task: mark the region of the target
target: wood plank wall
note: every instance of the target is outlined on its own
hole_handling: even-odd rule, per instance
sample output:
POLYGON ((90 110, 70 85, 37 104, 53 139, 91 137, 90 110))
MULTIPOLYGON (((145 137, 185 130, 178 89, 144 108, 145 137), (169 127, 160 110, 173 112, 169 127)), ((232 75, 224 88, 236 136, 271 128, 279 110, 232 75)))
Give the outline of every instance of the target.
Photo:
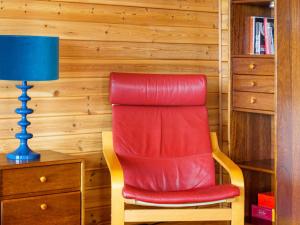
POLYGON ((276 201, 276 220, 278 225, 296 225, 300 224, 300 166, 299 162, 300 158, 300 120, 299 116, 300 106, 300 78, 300 35, 299 31, 300 17, 300 4, 299 0, 276 0, 277 28, 277 62, 276 64, 277 70, 277 149, 276 188, 277 192, 276 201))
POLYGON ((221 16, 220 24, 221 22, 220 31, 220 55, 220 80, 220 118, 222 136, 223 141, 222 146, 223 151, 229 156, 229 126, 230 116, 228 112, 230 101, 229 99, 230 87, 230 41, 229 43, 230 37, 229 26, 230 22, 229 13, 230 0, 220 0, 220 18, 221 16))
MULTIPOLYGON (((60 36, 60 81, 34 83, 35 88, 29 91, 32 100, 29 104, 36 112, 29 117, 32 124, 28 129, 36 136, 29 143, 36 150, 54 150, 82 157, 87 160, 86 177, 86 225, 109 224, 110 209, 109 176, 101 151, 101 131, 111 130, 111 108, 108 101, 108 76, 111 71, 165 73, 205 73, 208 77, 208 97, 209 119, 211 130, 220 131, 223 125, 223 140, 226 146, 227 125, 228 49, 228 0, 106 0, 0 0, 0 34, 46 35, 60 36), (219 3, 222 11, 219 16, 219 3), (222 47, 219 52, 219 42, 222 47)), ((17 83, 0 81, 0 152, 8 152, 18 145, 13 135, 19 130, 16 124, 19 119, 13 111, 19 104, 15 98, 21 93, 13 86, 17 83)))

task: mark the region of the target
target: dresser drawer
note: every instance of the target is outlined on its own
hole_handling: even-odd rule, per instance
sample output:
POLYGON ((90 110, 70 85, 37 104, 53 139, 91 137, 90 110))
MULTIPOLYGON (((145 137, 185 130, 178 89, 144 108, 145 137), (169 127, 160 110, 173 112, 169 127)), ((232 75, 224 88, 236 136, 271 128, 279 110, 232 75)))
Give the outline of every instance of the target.
POLYGON ((257 92, 270 93, 274 93, 274 77, 272 76, 264 76, 244 75, 234 75, 233 78, 233 89, 236 91, 240 91, 257 92))
POLYGON ((71 189, 80 190, 81 176, 81 163, 68 163, 67 164, 63 164, 47 166, 43 166, 26 168, 10 169, 6 169, 2 171, 2 195, 5 196, 9 195, 31 193, 36 192, 56 190, 65 189, 71 189))
POLYGON ((236 108, 241 108, 257 110, 270 111, 274 111, 275 106, 274 99, 274 94, 259 93, 243 92, 234 92, 233 95, 233 107, 236 108))
POLYGON ((43 196, 26 198, 7 200, 2 201, 1 205, 2 213, 1 221, 1 225, 80 225, 81 216, 81 203, 80 205, 81 197, 80 192, 72 192, 63 194, 47 195, 43 196))
POLYGON ((242 58, 233 58, 232 61, 232 69, 234 74, 243 74, 262 75, 274 75, 275 67, 273 58, 262 58, 248 57, 250 58, 244 57, 240 57, 242 58))

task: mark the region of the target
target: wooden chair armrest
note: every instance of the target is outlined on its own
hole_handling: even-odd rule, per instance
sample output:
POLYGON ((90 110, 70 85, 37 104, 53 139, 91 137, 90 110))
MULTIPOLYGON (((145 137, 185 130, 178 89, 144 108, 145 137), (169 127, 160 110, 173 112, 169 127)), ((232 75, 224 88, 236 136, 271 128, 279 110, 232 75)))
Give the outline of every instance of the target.
POLYGON ((123 188, 124 184, 124 179, 123 170, 117 156, 114 151, 113 146, 112 131, 107 131, 109 132, 102 132, 102 133, 103 153, 110 172, 111 178, 111 182, 112 188, 123 188))
POLYGON ((229 173, 231 180, 231 182, 232 184, 241 188, 244 189, 244 179, 242 171, 237 164, 236 164, 227 156, 222 152, 221 151, 219 147, 218 142, 217 136, 215 132, 211 132, 211 141, 213 153, 213 158, 229 173))

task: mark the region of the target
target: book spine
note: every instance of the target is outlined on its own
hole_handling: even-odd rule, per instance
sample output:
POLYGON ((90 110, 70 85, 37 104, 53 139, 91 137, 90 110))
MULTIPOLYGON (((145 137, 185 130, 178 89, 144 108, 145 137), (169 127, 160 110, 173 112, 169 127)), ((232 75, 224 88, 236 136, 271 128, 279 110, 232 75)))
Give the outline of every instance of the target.
POLYGON ((252 217, 261 219, 269 221, 272 221, 273 219, 273 215, 274 211, 273 210, 268 208, 262 207, 256 205, 252 205, 252 217))
POLYGON ((256 21, 256 19, 254 19, 255 23, 255 54, 260 54, 260 29, 259 29, 260 27, 259 22, 256 21))
POLYGON ((265 42, 265 53, 267 54, 271 54, 270 47, 270 43, 269 30, 269 26, 268 19, 266 16, 264 19, 264 26, 265 42))
POLYGON ((274 21, 272 18, 271 22, 268 23, 269 25, 270 43, 270 52, 271 54, 275 54, 275 50, 274 39, 274 21))
POLYGON ((250 35, 249 40, 249 54, 254 54, 254 50, 255 36, 255 28, 254 17, 250 17, 249 20, 249 30, 250 28, 249 37, 250 35))
POLYGON ((259 54, 265 54, 265 41, 264 26, 264 20, 263 20, 259 23, 259 27, 260 43, 260 49, 259 54))

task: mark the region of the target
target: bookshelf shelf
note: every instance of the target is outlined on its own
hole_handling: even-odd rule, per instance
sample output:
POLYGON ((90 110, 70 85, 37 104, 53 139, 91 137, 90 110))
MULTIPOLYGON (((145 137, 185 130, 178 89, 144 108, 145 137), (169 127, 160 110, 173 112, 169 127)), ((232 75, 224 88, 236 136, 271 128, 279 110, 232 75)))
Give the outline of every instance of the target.
MULTIPOLYGON (((230 154, 234 161, 243 169, 246 193, 245 198, 245 216, 251 218, 251 206, 257 204, 257 197, 259 192, 273 192, 276 178, 276 174, 274 166, 275 162, 274 158, 275 154, 274 148, 275 138, 275 125, 276 111, 275 98, 277 90, 275 85, 275 59, 276 49, 274 54, 263 54, 273 52, 275 48, 266 45, 276 34, 276 27, 272 36, 268 32, 267 42, 264 35, 267 28, 275 28, 268 25, 270 17, 275 18, 274 9, 270 7, 271 0, 231 0, 231 19, 230 23, 231 33, 231 88, 230 99, 231 103, 230 112, 230 154), (257 51, 257 42, 261 45, 260 54, 251 54, 257 51), (259 33, 263 38, 259 37, 256 41, 257 36, 254 35, 259 27, 259 33), (265 49, 262 48, 264 41, 265 49), (263 27, 264 32, 260 32, 263 27)), ((252 222, 252 225, 257 224, 252 222)))
POLYGON ((251 221, 251 218, 250 217, 246 219, 245 225, 275 225, 275 222, 273 222, 262 220, 251 221))
POLYGON ((266 173, 273 174, 275 174, 274 165, 274 159, 266 159, 262 160, 256 160, 250 161, 238 162, 238 164, 241 168, 254 171, 266 173))
POLYGON ((275 55, 270 55, 266 54, 262 55, 258 55, 242 54, 235 54, 237 55, 232 55, 233 58, 269 58, 271 59, 275 57, 275 55))
POLYGON ((269 5, 271 2, 271 0, 235 0, 231 3, 236 4, 252 4, 256 5, 269 6, 269 5))

